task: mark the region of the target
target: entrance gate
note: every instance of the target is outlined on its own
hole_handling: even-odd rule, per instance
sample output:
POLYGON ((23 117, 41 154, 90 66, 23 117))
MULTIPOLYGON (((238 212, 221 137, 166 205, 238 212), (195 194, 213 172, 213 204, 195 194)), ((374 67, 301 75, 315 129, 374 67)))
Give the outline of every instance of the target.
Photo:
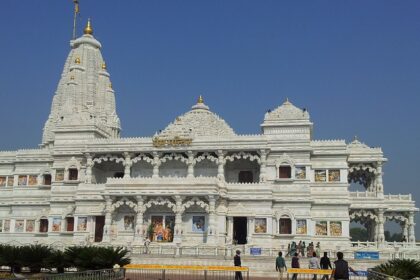
POLYGON ((234 217, 233 220, 233 239, 237 241, 237 244, 246 244, 247 242, 247 218, 245 217, 234 217))

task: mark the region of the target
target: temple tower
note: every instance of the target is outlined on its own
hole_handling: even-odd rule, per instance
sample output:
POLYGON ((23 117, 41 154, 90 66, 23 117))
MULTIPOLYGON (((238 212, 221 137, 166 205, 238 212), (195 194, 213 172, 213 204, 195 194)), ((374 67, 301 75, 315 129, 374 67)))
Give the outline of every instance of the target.
POLYGON ((107 70, 106 65, 101 53, 101 44, 93 36, 93 30, 89 20, 84 30, 84 34, 80 37, 70 42, 71 50, 66 60, 60 80, 52 102, 51 111, 43 130, 42 147, 50 146, 60 141, 83 141, 87 139, 100 138, 118 138, 120 135, 120 121, 117 115, 116 111, 114 91, 110 79, 110 75, 107 70))

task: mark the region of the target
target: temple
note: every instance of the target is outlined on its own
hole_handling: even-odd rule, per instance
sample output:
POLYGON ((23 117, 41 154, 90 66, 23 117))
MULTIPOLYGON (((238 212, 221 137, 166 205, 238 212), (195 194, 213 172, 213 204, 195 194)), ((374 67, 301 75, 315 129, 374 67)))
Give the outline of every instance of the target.
POLYGON ((108 70, 101 54, 101 43, 96 40, 89 21, 82 36, 70 42, 70 50, 52 102, 51 111, 44 127, 41 146, 35 149, 0 152, 0 242, 83 244, 143 245, 146 239, 170 247, 196 246, 221 247, 228 245, 259 247, 286 248, 291 241, 321 242, 323 248, 353 248, 349 232, 351 222, 358 222, 367 228, 369 241, 377 248, 385 247, 384 222, 395 221, 401 225, 404 246, 409 247, 415 243, 414 216, 418 210, 410 195, 390 195, 384 193, 382 166, 387 162, 381 149, 369 147, 356 139, 350 143, 340 140, 313 140, 313 125, 308 111, 297 107, 287 100, 275 109, 264 114, 260 135, 239 135, 219 116, 211 111, 201 96, 186 113, 177 117, 164 129, 151 137, 125 138, 120 137, 121 126, 116 110, 115 98, 108 70), (354 184, 362 185, 363 191, 351 191, 354 184))

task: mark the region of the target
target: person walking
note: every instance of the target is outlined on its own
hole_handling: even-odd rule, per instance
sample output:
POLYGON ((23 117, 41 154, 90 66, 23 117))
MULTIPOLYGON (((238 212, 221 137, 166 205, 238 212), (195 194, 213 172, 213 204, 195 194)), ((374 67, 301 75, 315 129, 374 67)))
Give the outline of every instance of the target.
MULTIPOLYGON (((299 257, 298 258, 298 253, 296 252, 292 258, 291 265, 292 268, 300 268, 299 257)), ((291 280, 297 280, 297 275, 299 274, 295 273, 294 273, 291 280)))
POLYGON ((276 271, 278 271, 278 279, 281 280, 283 279, 283 274, 286 270, 287 269, 286 265, 285 260, 282 256, 282 252, 280 252, 279 251, 278 256, 276 259, 276 271))
MULTIPOLYGON (((320 267, 316 252, 313 252, 313 254, 310 260, 309 261, 309 269, 320 269, 320 267)), ((317 274, 314 274, 312 280, 316 280, 317 278, 317 274)))
MULTIPOLYGON (((332 269, 331 263, 330 260, 327 255, 327 252, 324 252, 324 256, 320 259, 320 265, 321 269, 325 270, 332 269)), ((321 280, 329 280, 329 276, 328 274, 324 274, 321 280)))
POLYGON ((341 252, 337 252, 337 260, 334 262, 335 266, 335 267, 332 272, 331 276, 334 277, 334 280, 349 280, 349 270, 357 275, 357 272, 352 269, 352 268, 348 266, 348 262, 343 259, 343 253, 341 252))
MULTIPOLYGON (((236 250, 236 255, 234 257, 234 266, 241 267, 241 263, 240 252, 241 254, 240 250, 236 250)), ((235 280, 243 280, 241 271, 236 271, 235 274, 235 280)))

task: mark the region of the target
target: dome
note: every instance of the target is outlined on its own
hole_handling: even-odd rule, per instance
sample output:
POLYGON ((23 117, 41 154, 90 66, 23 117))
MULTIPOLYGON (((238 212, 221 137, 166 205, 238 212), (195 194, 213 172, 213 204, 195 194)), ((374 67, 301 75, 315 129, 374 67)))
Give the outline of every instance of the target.
POLYGON ((307 109, 301 109, 295 106, 287 99, 283 104, 274 110, 270 112, 266 113, 264 120, 265 121, 271 121, 292 120, 309 120, 310 118, 309 113, 305 110, 307 109))
POLYGON ((201 95, 196 105, 192 106, 192 110, 178 117, 163 130, 158 136, 171 138, 175 136, 192 138, 196 137, 217 136, 232 136, 236 134, 233 130, 224 120, 214 113, 210 111, 208 106, 204 104, 201 95))

